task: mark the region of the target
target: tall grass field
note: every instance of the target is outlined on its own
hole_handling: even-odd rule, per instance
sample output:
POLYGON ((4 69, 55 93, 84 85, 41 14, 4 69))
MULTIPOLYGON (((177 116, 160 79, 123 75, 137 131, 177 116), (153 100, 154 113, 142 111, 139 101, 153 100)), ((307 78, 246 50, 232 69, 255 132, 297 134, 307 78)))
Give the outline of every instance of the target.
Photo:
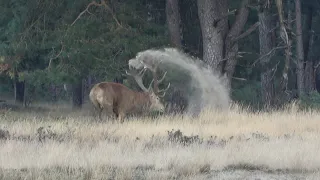
POLYGON ((60 105, 39 105, 38 107, 13 109, 2 108, 0 112, 0 179, 86 179, 138 179, 229 179, 320 179, 320 112, 314 111, 298 111, 293 105, 284 110, 280 111, 254 113, 238 108, 233 108, 229 111, 218 111, 208 110, 201 113, 198 117, 181 116, 160 116, 156 118, 129 118, 122 124, 107 118, 99 122, 93 115, 91 109, 85 107, 80 111, 73 111, 68 107, 60 105))

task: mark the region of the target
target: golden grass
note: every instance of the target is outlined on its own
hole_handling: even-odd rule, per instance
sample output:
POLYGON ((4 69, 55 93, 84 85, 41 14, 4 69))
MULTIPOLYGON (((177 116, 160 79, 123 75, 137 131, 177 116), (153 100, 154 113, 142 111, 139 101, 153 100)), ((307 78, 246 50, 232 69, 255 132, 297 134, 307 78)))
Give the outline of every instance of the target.
POLYGON ((212 178, 214 172, 219 171, 219 177, 242 177, 243 173, 230 175, 237 171, 226 171, 232 167, 245 169, 249 166, 263 170, 288 170, 292 172, 297 171, 317 172, 320 168, 320 158, 319 154, 320 146, 320 113, 315 111, 299 112, 293 107, 283 111, 264 113, 251 113, 235 109, 225 112, 205 111, 197 119, 186 116, 164 116, 154 119, 129 119, 123 124, 113 123, 109 121, 96 122, 88 111, 74 112, 57 108, 53 108, 50 112, 25 112, 21 113, 10 111, 0 114, 1 123, 0 129, 8 130, 10 134, 10 139, 0 141, 0 166, 2 170, 1 174, 13 178, 12 169, 24 169, 28 171, 19 171, 20 177, 25 177, 30 173, 37 177, 50 176, 45 178, 60 179, 57 174, 49 175, 54 172, 70 175, 61 178, 73 179, 79 176, 89 179, 97 177, 118 179, 167 179, 173 176, 194 179, 201 179, 212 178), (195 143, 185 146, 168 140, 168 132, 173 129, 180 130, 186 136, 198 135, 205 142, 201 144, 195 143), (43 135, 37 133, 39 126, 44 128, 43 135), (74 173, 66 172, 68 168, 73 169, 74 173), (212 140, 213 136, 217 136, 217 140, 212 140), (86 171, 79 171, 82 167, 86 171), (54 138, 50 135, 54 134, 54 138))

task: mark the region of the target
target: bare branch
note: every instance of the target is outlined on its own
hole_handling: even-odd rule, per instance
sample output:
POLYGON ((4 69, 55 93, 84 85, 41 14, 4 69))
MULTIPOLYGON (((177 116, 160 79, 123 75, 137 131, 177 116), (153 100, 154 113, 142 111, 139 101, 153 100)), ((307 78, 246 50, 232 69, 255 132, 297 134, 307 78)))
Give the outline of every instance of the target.
POLYGON ((237 41, 249 35, 259 27, 260 24, 261 23, 257 22, 249 28, 246 30, 248 31, 246 31, 238 36, 238 37, 233 40, 236 41, 237 41))
POLYGON ((98 3, 94 0, 92 2, 88 4, 85 10, 81 12, 78 16, 73 22, 71 25, 72 27, 78 19, 85 13, 88 12, 89 14, 93 14, 89 12, 89 8, 93 5, 99 7, 104 6, 105 9, 111 13, 112 17, 115 21, 119 27, 123 27, 122 26, 111 9, 106 3, 105 0, 101 0, 101 3, 100 4, 98 3))
POLYGON ((88 10, 92 5, 101 6, 100 4, 96 3, 96 1, 92 1, 94 2, 89 3, 84 11, 81 12, 78 16, 73 22, 71 25, 72 27, 75 23, 84 13, 89 12, 88 10))
POLYGON ((318 62, 314 67, 314 71, 316 71, 320 65, 320 62, 318 62))
POLYGON ((280 63, 280 61, 278 61, 275 66, 270 70, 274 72, 273 73, 271 77, 272 80, 274 78, 278 68, 278 66, 280 63))
POLYGON ((113 18, 119 27, 123 27, 122 26, 118 20, 110 7, 106 4, 105 0, 101 0, 101 4, 110 12, 113 18))
POLYGON ((259 7, 259 5, 247 5, 248 8, 258 11, 259 7))
POLYGON ((236 77, 232 77, 232 79, 243 81, 247 81, 247 79, 243 78, 236 77))
POLYGON ((64 48, 64 45, 62 45, 60 52, 54 57, 50 58, 48 66, 47 70, 48 69, 50 69, 51 68, 52 60, 57 59, 61 54, 64 48))
POLYGON ((272 49, 267 53, 261 56, 253 63, 252 62, 252 66, 256 66, 254 65, 259 62, 259 61, 265 57, 270 55, 274 53, 276 50, 285 48, 288 46, 277 46, 279 47, 275 47, 272 49))

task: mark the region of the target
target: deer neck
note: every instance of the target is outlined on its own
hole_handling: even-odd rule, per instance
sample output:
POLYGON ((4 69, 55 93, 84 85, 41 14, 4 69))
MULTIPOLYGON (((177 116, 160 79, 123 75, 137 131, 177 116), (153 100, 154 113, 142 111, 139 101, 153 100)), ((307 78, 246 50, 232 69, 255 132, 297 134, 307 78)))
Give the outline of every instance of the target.
POLYGON ((149 107, 151 103, 150 98, 148 93, 144 92, 140 92, 136 94, 133 100, 136 105, 139 106, 141 107, 139 108, 145 108, 149 107))

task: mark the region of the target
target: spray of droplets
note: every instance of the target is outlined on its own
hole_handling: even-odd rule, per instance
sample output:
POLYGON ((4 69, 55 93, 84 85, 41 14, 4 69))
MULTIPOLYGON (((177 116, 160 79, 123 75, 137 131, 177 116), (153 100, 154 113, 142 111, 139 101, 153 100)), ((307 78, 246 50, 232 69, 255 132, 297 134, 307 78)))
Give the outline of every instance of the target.
POLYGON ((227 89, 224 85, 223 80, 216 74, 213 71, 210 67, 205 65, 202 61, 193 58, 173 48, 166 48, 161 50, 156 50, 150 49, 145 51, 139 52, 135 58, 130 60, 129 65, 135 67, 139 69, 142 67, 142 63, 149 65, 160 63, 166 68, 178 68, 182 69, 190 74, 191 78, 190 87, 194 89, 193 93, 188 97, 188 112, 192 114, 197 114, 205 108, 211 108, 228 109, 230 100, 229 93, 227 89))

